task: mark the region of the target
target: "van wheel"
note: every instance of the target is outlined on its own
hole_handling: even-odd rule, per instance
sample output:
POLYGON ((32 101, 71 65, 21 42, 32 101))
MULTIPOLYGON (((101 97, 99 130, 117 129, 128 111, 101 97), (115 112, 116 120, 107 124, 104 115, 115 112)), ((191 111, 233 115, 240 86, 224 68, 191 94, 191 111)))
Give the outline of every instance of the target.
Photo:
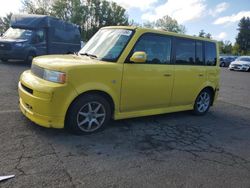
POLYGON ((225 67, 225 63, 223 61, 220 65, 220 67, 225 67))
POLYGON ((8 62, 8 59, 4 58, 2 58, 1 61, 4 62, 8 62))
POLYGON ((211 105, 212 101, 212 95, 210 90, 206 89, 205 89, 203 90, 202 90, 198 96, 195 101, 194 108, 193 112, 194 112, 195 115, 204 115, 209 109, 211 105))
POLYGON ((94 94, 87 94, 80 96, 78 99, 73 102, 68 111, 65 123, 65 128, 71 132, 73 133, 80 134, 88 134, 102 130, 103 130, 109 121, 111 117, 111 109, 110 105, 106 99, 100 95, 94 94))
POLYGON ((35 57, 35 53, 31 52, 29 52, 26 58, 26 62, 30 64, 30 62, 31 64, 34 57, 35 57))

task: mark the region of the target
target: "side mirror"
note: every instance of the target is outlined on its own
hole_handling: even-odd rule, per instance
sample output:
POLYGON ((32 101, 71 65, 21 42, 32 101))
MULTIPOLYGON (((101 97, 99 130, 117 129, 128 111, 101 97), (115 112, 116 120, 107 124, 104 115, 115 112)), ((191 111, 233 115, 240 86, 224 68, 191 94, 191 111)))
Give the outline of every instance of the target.
POLYGON ((131 62, 138 63, 145 63, 147 59, 147 54, 145 52, 141 51, 136 51, 138 52, 134 52, 130 59, 131 62))

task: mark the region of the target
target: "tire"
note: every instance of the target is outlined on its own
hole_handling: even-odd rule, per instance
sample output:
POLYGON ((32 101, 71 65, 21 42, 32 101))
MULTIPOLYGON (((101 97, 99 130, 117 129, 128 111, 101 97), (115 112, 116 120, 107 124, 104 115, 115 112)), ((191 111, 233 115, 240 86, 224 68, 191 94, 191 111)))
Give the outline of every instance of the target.
POLYGON ((103 130, 107 124, 110 120, 111 116, 111 107, 109 103, 103 96, 96 94, 85 94, 76 99, 71 105, 66 115, 65 128, 72 133, 77 134, 89 134, 103 130))
POLYGON ((34 52, 29 52, 25 60, 28 64, 31 64, 33 59, 36 55, 34 52))
POLYGON ((193 112, 196 115, 203 115, 207 113, 212 103, 212 94, 210 90, 209 89, 205 89, 201 91, 197 97, 195 101, 193 112))
POLYGON ((1 61, 4 62, 8 62, 8 59, 6 58, 2 58, 1 61))
POLYGON ((225 67, 225 63, 223 61, 220 65, 220 67, 225 67))

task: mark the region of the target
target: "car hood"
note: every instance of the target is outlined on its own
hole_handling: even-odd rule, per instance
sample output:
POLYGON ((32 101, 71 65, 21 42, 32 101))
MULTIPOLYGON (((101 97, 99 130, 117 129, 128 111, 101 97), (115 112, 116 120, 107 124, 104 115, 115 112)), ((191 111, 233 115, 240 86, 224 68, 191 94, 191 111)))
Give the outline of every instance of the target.
POLYGON ((105 64, 109 62, 106 62, 94 59, 91 58, 86 56, 70 55, 45 55, 47 56, 42 56, 34 58, 33 60, 33 64, 35 64, 41 67, 53 70, 63 71, 83 66, 91 65, 95 64, 105 64))
POLYGON ((243 65, 247 64, 250 65, 250 62, 246 61, 234 61, 230 64, 233 65, 242 65, 245 64, 243 65))
POLYGON ((12 39, 4 38, 0 38, 0 43, 12 43, 16 42, 14 43, 19 42, 25 42, 28 40, 24 39, 12 39))

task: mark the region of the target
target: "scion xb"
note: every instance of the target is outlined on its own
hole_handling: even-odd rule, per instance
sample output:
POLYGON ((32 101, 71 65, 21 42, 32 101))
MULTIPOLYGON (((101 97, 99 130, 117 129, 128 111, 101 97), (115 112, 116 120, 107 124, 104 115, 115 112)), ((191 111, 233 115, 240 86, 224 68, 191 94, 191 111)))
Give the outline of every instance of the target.
POLYGON ((134 27, 107 27, 100 29, 78 53, 73 55, 51 55, 38 57, 33 60, 32 67, 21 75, 19 84, 20 108, 24 115, 37 124, 49 128, 64 128, 77 133, 91 133, 103 129, 108 123, 110 119, 114 120, 174 112, 191 110, 198 115, 204 115, 214 103, 217 97, 219 89, 219 68, 218 47, 216 42, 212 40, 163 31, 134 27))

